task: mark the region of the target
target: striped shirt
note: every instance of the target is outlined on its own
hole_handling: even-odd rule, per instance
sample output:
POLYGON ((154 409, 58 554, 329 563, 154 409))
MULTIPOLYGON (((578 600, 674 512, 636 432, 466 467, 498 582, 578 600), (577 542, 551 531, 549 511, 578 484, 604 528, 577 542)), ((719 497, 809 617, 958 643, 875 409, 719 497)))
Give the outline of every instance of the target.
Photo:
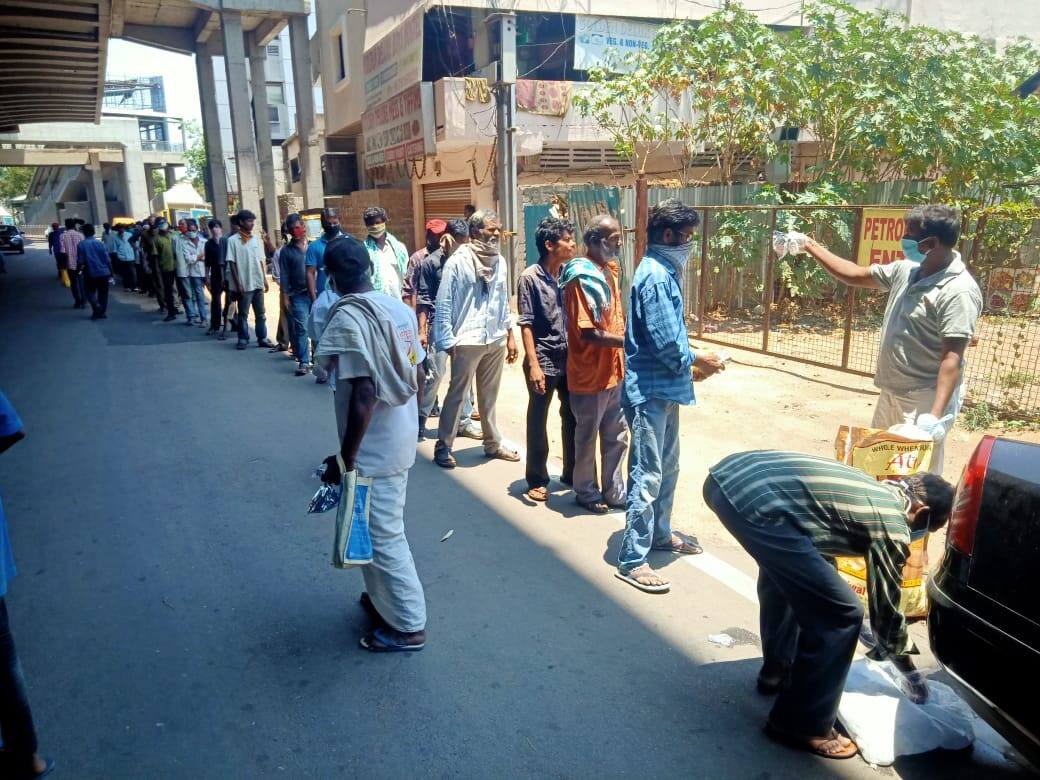
POLYGON ((899 609, 903 567, 909 554, 910 534, 907 519, 908 502, 901 488, 877 481, 866 473, 833 460, 792 452, 752 451, 730 455, 709 469, 724 495, 747 522, 760 527, 790 523, 809 536, 823 556, 862 556, 866 559, 868 605, 871 625, 880 647, 887 654, 903 655, 918 652, 907 634, 906 619, 899 609))

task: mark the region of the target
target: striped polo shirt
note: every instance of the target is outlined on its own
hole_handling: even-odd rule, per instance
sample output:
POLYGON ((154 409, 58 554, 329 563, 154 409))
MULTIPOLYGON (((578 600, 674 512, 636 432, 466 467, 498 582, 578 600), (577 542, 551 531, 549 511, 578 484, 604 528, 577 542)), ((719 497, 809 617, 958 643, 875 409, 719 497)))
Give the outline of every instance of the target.
POLYGON ((794 452, 753 451, 732 454, 709 469, 711 474, 730 503, 748 523, 761 527, 790 523, 809 536, 823 556, 862 556, 866 559, 868 603, 871 624, 880 646, 887 653, 899 655, 918 652, 907 634, 905 618, 899 609, 903 567, 909 554, 910 534, 907 519, 908 500, 899 486, 879 482, 864 472, 833 460, 794 452))

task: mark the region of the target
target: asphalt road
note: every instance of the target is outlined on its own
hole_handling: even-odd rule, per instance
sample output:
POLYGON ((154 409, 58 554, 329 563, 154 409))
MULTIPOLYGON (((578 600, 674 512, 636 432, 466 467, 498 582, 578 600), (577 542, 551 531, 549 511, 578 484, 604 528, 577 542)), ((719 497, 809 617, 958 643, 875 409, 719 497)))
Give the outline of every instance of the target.
MULTIPOLYGON (((736 778, 1017 777, 1024 772, 987 754, 928 755, 875 771, 861 761, 825 762, 772 744, 760 732, 769 703, 752 690, 759 660, 756 607, 747 598, 695 567, 664 559, 674 592, 662 598, 643 595, 612 577, 620 519, 582 516, 562 493, 546 507, 530 507, 520 497, 521 467, 482 459, 479 445, 460 450, 460 469, 448 474, 431 464, 432 444, 424 444, 410 479, 406 525, 429 602, 429 642, 425 652, 403 656, 371 656, 356 645, 366 623, 358 606, 362 577, 328 565, 333 517, 305 515, 315 465, 336 447, 329 389, 292 375, 292 362, 254 347, 244 353, 179 323, 162 323, 149 299, 113 290, 108 320, 93 323, 56 281, 49 256, 36 249, 8 259, 8 275, 0 278, 0 384, 25 421, 28 438, 0 460, 0 480, 20 573, 7 597, 44 751, 58 758, 61 778, 418 777, 732 777, 736 778), (737 648, 718 648, 705 638, 724 630, 739 640, 737 648)), ((747 557, 733 548, 714 552, 738 571, 754 574, 747 557)))

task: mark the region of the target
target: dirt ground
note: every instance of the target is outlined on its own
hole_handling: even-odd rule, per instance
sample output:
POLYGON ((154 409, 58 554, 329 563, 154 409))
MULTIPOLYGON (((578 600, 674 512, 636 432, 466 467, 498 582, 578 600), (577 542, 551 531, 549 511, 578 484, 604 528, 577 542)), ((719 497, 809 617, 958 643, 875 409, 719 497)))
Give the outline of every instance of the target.
MULTIPOLYGON (((754 449, 785 449, 833 457, 836 431, 840 424, 869 425, 878 393, 870 379, 727 347, 732 359, 726 372, 697 385, 697 405, 681 409, 681 474, 673 525, 709 543, 734 544, 732 539, 702 502, 701 488, 709 467, 732 452, 754 449)), ((507 437, 523 447, 527 394, 519 364, 506 367, 499 407, 499 423, 507 437)), ((977 443, 987 432, 1040 443, 1040 431, 1005 434, 999 430, 969 432, 959 425, 948 435, 944 476, 955 484, 977 443)), ((559 426, 550 424, 551 453, 558 459, 561 453, 559 426)), ((943 541, 941 535, 934 535, 930 547, 938 554, 943 541)), ((549 421, 557 419, 554 405, 549 421)))

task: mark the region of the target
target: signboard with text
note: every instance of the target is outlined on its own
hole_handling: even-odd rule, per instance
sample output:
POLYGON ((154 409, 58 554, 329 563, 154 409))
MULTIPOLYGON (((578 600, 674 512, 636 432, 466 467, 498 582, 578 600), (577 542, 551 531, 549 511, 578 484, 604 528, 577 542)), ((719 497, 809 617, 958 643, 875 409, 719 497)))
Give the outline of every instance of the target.
POLYGON ((575 44, 574 69, 584 70, 609 64, 614 71, 623 72, 625 67, 619 63, 628 54, 649 50, 660 25, 653 23, 610 17, 575 15, 575 44))
POLYGON ((363 72, 366 109, 372 109, 421 81, 423 56, 423 8, 419 8, 363 53, 363 72))
POLYGON ((420 158, 433 151, 433 102, 432 85, 417 83, 364 113, 362 120, 364 144, 364 165, 369 169, 420 158))
POLYGON ((864 208, 860 225, 859 245, 856 263, 862 266, 877 264, 888 264, 905 258, 901 249, 901 240, 905 233, 905 223, 906 209, 890 209, 864 208))

